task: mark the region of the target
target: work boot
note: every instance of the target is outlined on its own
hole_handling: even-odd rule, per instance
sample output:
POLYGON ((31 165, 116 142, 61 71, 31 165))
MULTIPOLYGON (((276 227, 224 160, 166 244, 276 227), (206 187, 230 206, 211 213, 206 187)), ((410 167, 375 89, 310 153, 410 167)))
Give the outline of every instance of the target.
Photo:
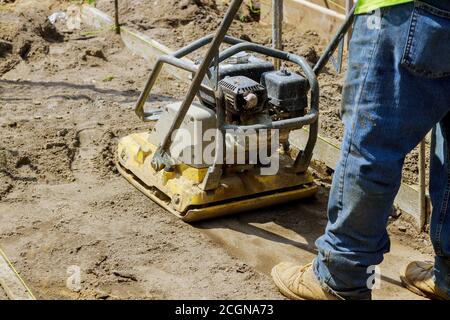
POLYGON ((282 294, 290 299, 299 300, 339 300, 340 298, 332 293, 331 290, 327 290, 322 287, 313 270, 313 263, 301 267, 291 263, 281 263, 273 268, 271 274, 276 285, 282 294))
POLYGON ((401 273, 400 277, 404 286, 412 292, 416 294, 430 299, 441 300, 449 300, 450 296, 436 286, 433 275, 433 269, 434 265, 430 262, 416 262, 411 263, 407 265, 401 273))

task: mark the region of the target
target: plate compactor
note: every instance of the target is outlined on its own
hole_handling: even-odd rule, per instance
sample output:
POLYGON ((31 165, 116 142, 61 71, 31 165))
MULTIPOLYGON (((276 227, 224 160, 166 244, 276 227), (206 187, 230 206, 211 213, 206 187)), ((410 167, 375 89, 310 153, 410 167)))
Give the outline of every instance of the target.
POLYGON ((234 0, 215 35, 205 37, 169 55, 161 56, 152 71, 135 109, 137 115, 144 121, 153 121, 153 114, 145 111, 144 106, 164 64, 190 72, 192 76, 191 84, 184 101, 168 104, 162 108, 158 121, 146 132, 132 134, 121 139, 118 146, 117 165, 120 172, 128 181, 158 204, 185 221, 190 222, 255 209, 313 196, 318 190, 308 169, 318 135, 319 93, 317 75, 340 45, 353 20, 353 10, 313 69, 303 57, 228 36, 226 34, 243 1, 234 0), (309 126, 309 137, 302 151, 289 143, 289 132, 309 126), (289 62, 299 67, 299 73, 285 69, 275 70, 273 63, 263 58, 269 57, 289 62), (182 58, 209 44, 209 48, 203 59, 197 63, 182 58), (224 51, 220 50, 223 43, 228 45, 224 51))

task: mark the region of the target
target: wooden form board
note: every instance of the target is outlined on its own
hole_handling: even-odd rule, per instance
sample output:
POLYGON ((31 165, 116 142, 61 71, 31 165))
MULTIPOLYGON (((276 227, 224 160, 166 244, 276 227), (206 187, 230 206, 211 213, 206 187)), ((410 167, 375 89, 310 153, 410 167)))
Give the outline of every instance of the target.
MULTIPOLYGON (((162 54, 169 54, 173 51, 153 39, 134 31, 122 27, 121 36, 129 49, 134 53, 141 56, 150 61, 155 61, 162 54)), ((420 229, 420 218, 419 191, 415 188, 406 184, 402 184, 398 195, 394 203, 403 211, 411 216, 416 220, 420 229)), ((319 136, 314 153, 314 159, 323 162, 330 168, 334 170, 339 159, 340 153, 340 146, 334 144, 326 138, 319 136)), ((104 14, 98 15, 95 13, 100 10, 92 11, 85 4, 83 12, 90 17, 85 23, 91 21, 90 25, 93 26, 105 23, 105 19, 104 14), (101 19, 103 23, 95 22, 91 22, 96 19, 101 19)), ((291 133, 291 142, 301 148, 304 148, 308 135, 308 130, 299 130, 291 133)), ((183 81, 190 81, 186 72, 179 73, 179 70, 174 71, 174 68, 168 68, 167 71, 171 73, 177 78, 183 81)))
MULTIPOLYGON (((126 28, 121 28, 121 36, 123 41, 128 49, 134 53, 142 57, 148 61, 153 64, 157 61, 158 57, 162 55, 171 54, 172 50, 147 36, 137 32, 132 31, 126 28)), ((185 82, 189 82, 190 78, 190 73, 184 70, 165 64, 163 70, 174 76, 176 78, 185 82)))
MULTIPOLYGON (((345 9, 345 0, 331 2, 323 0, 284 0, 284 22, 291 25, 295 25, 300 30, 312 30, 318 33, 321 37, 327 41, 331 40, 338 29, 345 19, 345 11, 338 7, 337 8, 335 3, 343 4, 339 6, 345 9)), ((266 24, 272 24, 272 0, 261 0, 261 23, 266 24)))
MULTIPOLYGON (((417 223, 419 230, 423 227, 421 222, 419 198, 420 197, 418 188, 402 183, 399 193, 395 201, 395 205, 399 207, 404 212, 412 216, 417 223)), ((323 162, 328 167, 334 170, 336 167, 340 157, 340 146, 333 143, 324 137, 319 136, 313 155, 313 159, 323 162)), ((291 133, 290 139, 294 145, 304 149, 309 133, 307 129, 302 129, 291 133)))
POLYGON ((306 0, 308 1, 315 4, 319 5, 325 8, 330 9, 339 13, 345 14, 346 10, 346 0, 306 0))
POLYGON ((33 295, 29 289, 25 284, 16 271, 2 250, 0 248, 0 285, 2 292, 2 294, 5 293, 9 300, 33 300, 35 299, 33 295))
MULTIPOLYGON (((129 29, 125 27, 121 27, 121 38, 127 48, 132 52, 144 58, 152 64, 156 63, 159 56, 173 53, 171 49, 147 36, 141 33, 129 29)), ((99 29, 105 28, 106 29, 113 28, 114 24, 113 20, 107 15, 101 11, 88 5, 83 5, 81 10, 83 23, 92 27, 99 29)), ((190 73, 175 67, 169 65, 165 65, 163 70, 174 76, 178 79, 183 81, 188 82, 190 78, 190 73)))

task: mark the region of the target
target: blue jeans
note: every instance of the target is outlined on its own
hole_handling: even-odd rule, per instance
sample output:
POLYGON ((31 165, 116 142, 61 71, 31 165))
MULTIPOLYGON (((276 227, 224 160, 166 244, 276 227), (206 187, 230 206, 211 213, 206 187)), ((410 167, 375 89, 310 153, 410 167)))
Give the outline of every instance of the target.
POLYGON ((450 1, 425 0, 382 9, 378 19, 373 15, 358 15, 355 21, 354 31, 350 44, 348 72, 344 88, 342 117, 346 128, 342 146, 341 158, 335 173, 328 208, 329 221, 325 233, 316 243, 319 253, 314 265, 314 270, 319 280, 344 298, 355 299, 366 299, 371 297, 371 291, 367 284, 370 273, 369 268, 382 263, 383 255, 390 250, 390 242, 386 228, 395 198, 399 190, 405 156, 435 127, 431 155, 430 191, 434 208, 431 223, 431 237, 436 254, 435 267, 435 283, 450 294, 450 168, 448 144, 450 133, 450 1))

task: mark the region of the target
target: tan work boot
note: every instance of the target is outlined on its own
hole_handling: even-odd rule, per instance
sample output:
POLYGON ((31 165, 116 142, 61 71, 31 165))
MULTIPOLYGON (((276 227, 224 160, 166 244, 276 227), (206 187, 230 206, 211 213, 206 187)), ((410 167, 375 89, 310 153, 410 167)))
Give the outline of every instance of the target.
POLYGON ((301 267, 291 263, 281 263, 273 268, 271 274, 276 285, 284 296, 296 300, 339 300, 338 296, 332 294, 324 289, 315 275, 313 271, 313 263, 301 267))
POLYGON ((429 262, 412 262, 405 267, 400 274, 400 277, 404 286, 412 292, 416 294, 430 299, 443 300, 449 300, 450 298, 448 295, 437 287, 433 279, 433 263, 429 262))

